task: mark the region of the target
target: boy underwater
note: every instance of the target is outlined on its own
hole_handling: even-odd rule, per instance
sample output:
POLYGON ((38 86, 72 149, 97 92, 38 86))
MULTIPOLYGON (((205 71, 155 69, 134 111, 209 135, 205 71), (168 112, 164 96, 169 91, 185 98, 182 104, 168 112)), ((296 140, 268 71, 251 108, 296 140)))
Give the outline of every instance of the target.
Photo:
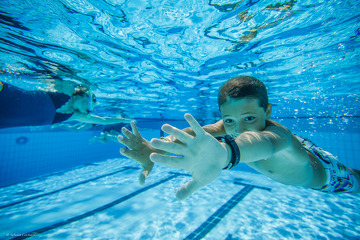
POLYGON ((218 100, 219 108, 223 119, 213 124, 202 127, 190 114, 185 114, 185 118, 191 127, 181 130, 167 124, 162 125, 162 130, 170 135, 165 138, 148 141, 142 137, 134 122, 131 122, 132 132, 125 128, 121 129, 126 138, 121 135, 118 138, 119 142, 125 145, 130 149, 120 148, 121 154, 140 163, 143 169, 139 177, 140 184, 144 184, 146 178, 153 168, 154 162, 170 167, 187 170, 192 176, 191 180, 179 188, 175 196, 181 201, 200 188, 215 180, 223 169, 231 169, 239 163, 245 163, 257 171, 280 183, 308 188, 325 192, 344 193, 360 193, 359 185, 360 179, 360 171, 348 168, 336 160, 334 156, 318 147, 308 140, 292 134, 289 129, 276 122, 270 120, 272 108, 268 101, 267 91, 264 83, 256 78, 247 76, 242 76, 231 79, 220 88, 218 100), (225 142, 219 142, 216 137, 225 136, 225 142))

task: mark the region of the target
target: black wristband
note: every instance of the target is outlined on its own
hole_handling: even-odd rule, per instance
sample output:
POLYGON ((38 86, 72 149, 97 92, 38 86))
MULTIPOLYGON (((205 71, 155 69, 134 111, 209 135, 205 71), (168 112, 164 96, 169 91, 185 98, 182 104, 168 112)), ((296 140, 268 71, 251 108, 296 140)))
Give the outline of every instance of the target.
POLYGON ((231 169, 237 165, 240 161, 240 151, 236 143, 234 138, 228 135, 227 135, 223 138, 225 139, 225 143, 228 144, 231 150, 231 159, 229 163, 226 167, 223 168, 224 170, 229 169, 231 169))

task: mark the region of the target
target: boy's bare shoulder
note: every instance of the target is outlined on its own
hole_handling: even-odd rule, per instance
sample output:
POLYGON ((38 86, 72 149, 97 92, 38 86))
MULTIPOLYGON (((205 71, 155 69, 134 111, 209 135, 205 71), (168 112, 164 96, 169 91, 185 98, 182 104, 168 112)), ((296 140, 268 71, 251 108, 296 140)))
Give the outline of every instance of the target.
POLYGON ((266 128, 272 126, 284 127, 285 128, 284 126, 277 122, 271 120, 267 120, 266 123, 266 128))
POLYGON ((281 124, 274 121, 267 120, 266 122, 266 126, 262 133, 266 136, 278 147, 282 149, 284 149, 290 146, 291 145, 293 136, 290 130, 281 124))
POLYGON ((266 126, 264 130, 264 131, 268 131, 277 130, 283 131, 288 133, 291 134, 290 130, 288 128, 277 122, 269 120, 266 121, 266 126))

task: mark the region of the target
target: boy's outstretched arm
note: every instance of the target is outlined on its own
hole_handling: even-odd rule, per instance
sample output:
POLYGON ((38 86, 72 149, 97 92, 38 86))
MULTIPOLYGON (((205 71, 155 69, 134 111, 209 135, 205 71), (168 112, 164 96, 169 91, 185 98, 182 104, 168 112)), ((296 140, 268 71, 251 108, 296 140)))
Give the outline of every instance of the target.
POLYGON ((230 159, 230 151, 228 146, 224 143, 219 142, 202 128, 199 124, 190 114, 186 114, 185 118, 195 134, 195 136, 178 129, 167 124, 163 125, 162 130, 178 139, 182 143, 168 142, 157 139, 152 139, 151 146, 162 151, 173 153, 180 156, 167 156, 156 153, 152 153, 149 158, 154 162, 168 166, 189 171, 193 178, 177 191, 176 197, 180 200, 184 199, 200 188, 208 184, 218 177, 221 171, 228 163, 230 159))
POLYGON ((251 131, 240 134, 235 140, 235 141, 239 148, 241 153, 241 163, 248 163, 257 161, 267 159, 271 157, 276 153, 281 151, 291 145, 291 137, 292 135, 290 131, 283 127, 273 126, 268 128, 264 131, 258 132, 251 131))
MULTIPOLYGON (((150 159, 154 162, 175 168, 182 169, 189 171, 192 176, 192 180, 181 187, 177 192, 176 197, 181 200, 186 198, 200 188, 208 184, 215 179, 219 175, 223 168, 227 166, 231 158, 231 151, 229 146, 225 143, 218 142, 215 138, 205 131, 190 114, 186 114, 185 118, 193 129, 195 136, 178 129, 167 124, 163 125, 162 130, 178 139, 182 143, 167 142, 156 139, 152 139, 150 143, 152 147, 167 152, 173 153, 180 156, 165 156, 160 154, 154 153, 150 155, 150 159)), ((240 149, 240 162, 251 162, 269 158, 274 154, 284 149, 290 145, 291 134, 287 129, 279 127, 272 127, 262 132, 245 132, 235 139, 237 144, 240 149)))

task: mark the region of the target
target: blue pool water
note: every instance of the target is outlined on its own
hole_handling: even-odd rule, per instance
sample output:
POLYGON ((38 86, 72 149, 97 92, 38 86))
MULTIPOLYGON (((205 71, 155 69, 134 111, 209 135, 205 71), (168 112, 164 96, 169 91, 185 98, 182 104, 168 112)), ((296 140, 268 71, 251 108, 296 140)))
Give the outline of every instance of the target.
MULTIPOLYGON (((48 0, 10 1, 0 0, 0 80, 27 89, 53 89, 53 79, 58 79, 65 85, 75 83, 87 86, 96 94, 98 101, 94 114, 104 116, 126 115, 137 120, 141 133, 148 139, 161 136, 160 127, 163 123, 170 123, 180 128, 188 127, 182 116, 189 111, 202 124, 213 123, 220 118, 217 103, 217 88, 230 78, 239 75, 252 75, 265 82, 273 108, 272 119, 286 126, 293 132, 309 138, 318 145, 337 156, 341 162, 350 167, 360 169, 358 153, 360 149, 360 47, 360 1, 305 1, 241 0, 234 1, 112 0, 48 0)), ((188 173, 156 165, 144 187, 138 185, 139 165, 119 155, 120 143, 89 143, 89 139, 100 134, 101 129, 95 128, 79 132, 73 132, 44 126, 0 129, 0 239, 202 239, 360 239, 360 195, 333 195, 280 184, 241 165, 234 170, 222 172, 219 178, 184 201, 176 201, 175 196, 176 189, 189 179, 188 173)))

